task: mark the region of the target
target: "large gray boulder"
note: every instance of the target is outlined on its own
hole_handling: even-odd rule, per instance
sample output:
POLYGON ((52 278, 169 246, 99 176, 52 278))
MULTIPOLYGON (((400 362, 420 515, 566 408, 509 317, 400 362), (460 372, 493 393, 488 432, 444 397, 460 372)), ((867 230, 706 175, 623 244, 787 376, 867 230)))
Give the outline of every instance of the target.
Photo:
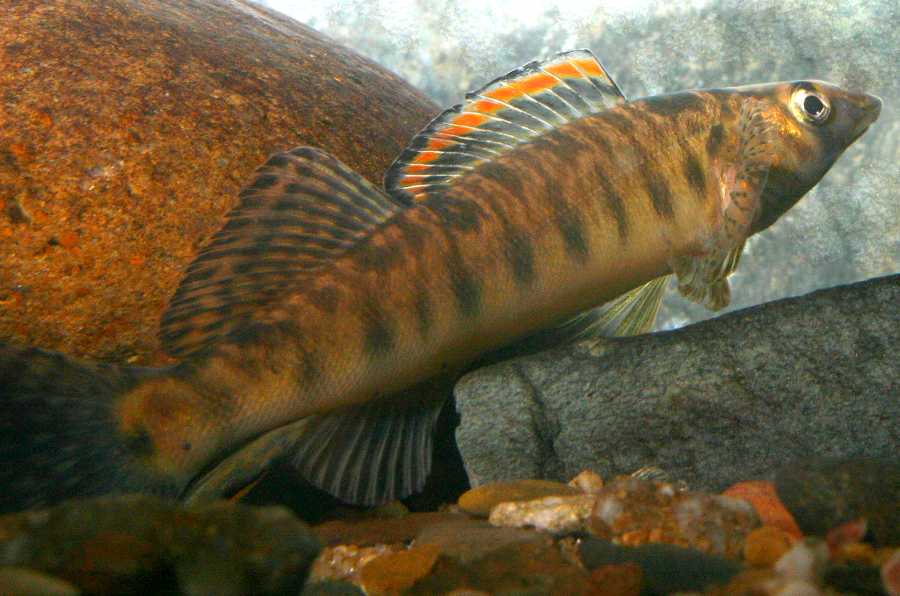
POLYGON ((889 276, 754 307, 674 331, 576 344, 486 367, 464 377, 454 390, 461 421, 456 436, 472 485, 517 478, 568 480, 586 468, 607 475, 632 472, 646 466, 658 466, 699 489, 720 490, 741 479, 768 478, 784 463, 799 456, 868 457, 895 455, 900 449, 900 276, 889 276))

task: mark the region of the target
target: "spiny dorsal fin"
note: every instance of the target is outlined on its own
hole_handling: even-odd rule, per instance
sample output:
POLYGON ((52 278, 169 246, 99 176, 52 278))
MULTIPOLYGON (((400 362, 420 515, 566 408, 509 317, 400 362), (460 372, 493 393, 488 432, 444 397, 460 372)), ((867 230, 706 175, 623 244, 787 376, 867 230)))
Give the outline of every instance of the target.
POLYGON ((455 178, 500 155, 561 125, 625 102, 624 96, 600 63, 588 50, 578 50, 555 55, 543 62, 533 62, 493 81, 478 91, 468 94, 465 102, 445 111, 420 132, 387 171, 384 181, 385 187, 392 196, 405 203, 421 201, 428 196, 442 192, 455 178))
POLYGON ((259 316, 288 292, 294 283, 314 268, 339 256, 364 236, 403 207, 335 158, 317 149, 303 147, 274 155, 255 172, 252 182, 241 191, 239 207, 228 214, 226 223, 188 268, 162 319, 159 336, 163 350, 183 359, 259 316))

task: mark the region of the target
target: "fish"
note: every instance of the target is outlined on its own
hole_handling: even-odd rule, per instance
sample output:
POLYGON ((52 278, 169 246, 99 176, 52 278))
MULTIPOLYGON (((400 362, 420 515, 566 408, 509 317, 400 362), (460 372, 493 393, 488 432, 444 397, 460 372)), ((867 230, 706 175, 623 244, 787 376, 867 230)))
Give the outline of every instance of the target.
POLYGON ((575 50, 525 65, 471 93, 423 129, 389 168, 380 189, 319 148, 303 147, 273 155, 251 177, 223 225, 188 268, 160 321, 161 347, 180 361, 169 367, 145 368, 97 363, 30 347, 0 345, 0 510, 48 505, 63 499, 116 492, 141 492, 191 500, 205 500, 258 476, 277 458, 288 457, 309 481, 350 503, 376 504, 419 490, 429 470, 433 424, 455 379, 478 363, 581 338, 642 333, 652 325, 668 276, 674 275, 682 295, 715 311, 730 302, 728 276, 737 268, 746 238, 770 226, 817 184, 842 153, 877 120, 882 106, 878 97, 813 80, 672 93, 629 101, 590 50, 575 50))

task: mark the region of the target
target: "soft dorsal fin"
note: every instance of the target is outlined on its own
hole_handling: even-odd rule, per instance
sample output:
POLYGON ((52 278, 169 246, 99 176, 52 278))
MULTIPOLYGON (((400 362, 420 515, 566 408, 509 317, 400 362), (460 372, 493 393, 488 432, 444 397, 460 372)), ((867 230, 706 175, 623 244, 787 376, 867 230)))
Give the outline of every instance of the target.
POLYGON ((310 270, 339 256, 363 236, 404 207, 329 154, 309 146, 274 155, 255 172, 251 183, 242 190, 238 207, 228 214, 226 224, 201 251, 189 267, 161 320, 159 336, 162 348, 170 355, 185 358, 262 314, 289 291, 293 284, 310 270))
POLYGON ((557 54, 543 62, 533 62, 493 81, 481 89, 466 96, 466 101, 445 111, 420 132, 387 171, 384 181, 386 190, 398 200, 405 203, 416 202, 442 191, 451 184, 455 177, 470 171, 482 163, 492 159, 561 125, 625 102, 624 96, 598 60, 586 49, 557 54))

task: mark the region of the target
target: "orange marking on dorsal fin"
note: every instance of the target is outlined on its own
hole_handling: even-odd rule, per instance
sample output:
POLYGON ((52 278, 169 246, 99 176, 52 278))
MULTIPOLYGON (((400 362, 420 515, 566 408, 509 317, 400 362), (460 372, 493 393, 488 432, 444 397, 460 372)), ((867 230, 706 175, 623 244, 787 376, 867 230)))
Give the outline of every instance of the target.
MULTIPOLYGON (((451 121, 452 123, 475 128, 480 126, 490 119, 486 116, 478 113, 466 112, 451 121)), ((500 108, 505 107, 500 104, 492 104, 490 105, 498 105, 500 108)), ((488 103, 486 102, 478 102, 477 106, 482 103, 488 103)))
POLYGON ((491 99, 482 99, 475 102, 471 107, 472 111, 481 112, 485 114, 495 114, 500 111, 501 111, 507 107, 505 104, 490 100, 491 99))
POLYGON ((607 77, 606 73, 601 68, 598 62, 594 60, 582 59, 575 59, 574 61, 578 68, 582 70, 587 76, 601 76, 605 78, 607 77))
POLYGON ((508 86, 502 86, 492 90, 484 94, 485 97, 496 99, 496 100, 506 102, 516 98, 522 97, 525 93, 511 86, 507 85, 508 86))
POLYGON ((441 152, 429 151, 423 151, 418 153, 414 162, 415 163, 430 162, 436 160, 441 156, 441 152))
POLYGON ((559 80, 551 75, 544 73, 537 73, 517 82, 511 83, 511 86, 522 91, 526 94, 536 94, 553 87, 559 84, 559 80))
POLYGON ((428 143, 425 148, 427 150, 437 150, 444 149, 455 143, 451 141, 444 140, 432 138, 428 143))
POLYGON ((409 202, 419 195, 435 196, 486 162, 557 127, 625 102, 625 98, 589 51, 577 50, 556 55, 543 62, 533 62, 491 82, 482 88, 467 95, 464 102, 445 111, 418 135, 385 174, 385 187, 402 202, 409 202), (429 174, 426 190, 414 196, 414 191, 403 192, 404 177, 413 174, 429 174), (413 171, 406 168, 413 163, 425 165, 426 169, 413 171))
POLYGON ((471 132, 473 127, 457 125, 448 125, 448 126, 436 133, 435 136, 441 138, 449 138, 455 136, 463 136, 471 132))
POLYGON ((567 78, 579 78, 583 76, 582 74, 575 66, 568 62, 561 62, 561 63, 546 67, 545 68, 546 71, 560 77, 567 78))
POLYGON ((406 172, 411 173, 416 173, 425 171, 428 169, 426 165, 418 164, 413 163, 406 167, 406 172))

